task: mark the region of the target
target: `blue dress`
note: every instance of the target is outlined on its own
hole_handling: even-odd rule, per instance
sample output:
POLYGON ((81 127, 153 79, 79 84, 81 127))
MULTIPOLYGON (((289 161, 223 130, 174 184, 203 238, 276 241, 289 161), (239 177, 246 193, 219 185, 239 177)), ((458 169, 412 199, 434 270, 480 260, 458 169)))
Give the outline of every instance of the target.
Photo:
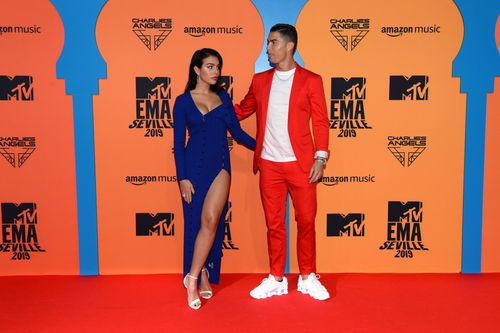
MULTIPOLYGON (((255 149, 255 140, 242 130, 236 116, 232 101, 230 97, 224 89, 217 93, 223 103, 204 115, 200 112, 189 91, 178 96, 174 105, 174 151, 177 175, 178 181, 189 179, 193 185, 195 192, 189 205, 183 199, 184 225, 184 255, 183 266, 184 276, 189 272, 194 250, 194 245, 201 223, 201 216, 204 200, 213 181, 223 168, 231 175, 230 158, 227 140, 228 129, 235 140, 253 150, 255 149), (186 128, 189 134, 189 138, 186 145, 186 128)), ((224 230, 224 222, 227 209, 227 202, 221 215, 214 242, 205 264, 209 272, 210 282, 219 284, 222 252, 222 245, 224 230)))

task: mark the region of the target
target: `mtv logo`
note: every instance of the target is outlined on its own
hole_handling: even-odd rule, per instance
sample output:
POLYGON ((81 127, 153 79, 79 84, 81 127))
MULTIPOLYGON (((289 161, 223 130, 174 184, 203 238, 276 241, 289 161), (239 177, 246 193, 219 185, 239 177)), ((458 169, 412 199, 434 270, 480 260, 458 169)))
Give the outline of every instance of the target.
POLYGON ((366 92, 365 89, 366 82, 366 78, 361 77, 345 78, 335 77, 331 77, 331 100, 339 100, 344 99, 348 100, 355 99, 365 99, 366 92))
POLYGON ((14 77, 2 75, 0 77, 0 100, 6 100, 29 101, 34 100, 33 81, 33 76, 14 76, 14 77))
POLYGON ((171 99, 171 85, 170 87, 171 79, 168 77, 157 77, 153 78, 145 77, 136 77, 136 99, 171 99))
POLYGON ((339 214, 327 214, 327 237, 355 237, 364 236, 365 232, 365 222, 364 224, 365 215, 361 213, 352 213, 347 215, 339 214))
POLYGON ((422 222, 423 212, 422 208, 423 204, 422 202, 414 201, 405 202, 395 201, 388 201, 388 221, 390 222, 413 223, 418 222, 418 223, 422 222))
POLYGON ((233 151, 232 150, 234 146, 234 138, 230 136, 227 136, 227 140, 228 148, 229 151, 233 151))
POLYGON ((233 84, 234 78, 231 76, 221 76, 220 79, 221 85, 226 91, 230 96, 232 100, 233 98, 233 84))
POLYGON ((429 77, 422 75, 409 76, 411 77, 403 76, 390 76, 390 85, 389 92, 390 90, 389 100, 428 100, 428 85, 429 77))
POLYGON ((21 204, 13 203, 1 203, 2 225, 23 224, 37 224, 37 210, 36 203, 19 203, 21 204))
POLYGON ((174 222, 173 224, 174 217, 174 213, 160 213, 156 214, 144 213, 136 213, 136 236, 174 236, 174 222))

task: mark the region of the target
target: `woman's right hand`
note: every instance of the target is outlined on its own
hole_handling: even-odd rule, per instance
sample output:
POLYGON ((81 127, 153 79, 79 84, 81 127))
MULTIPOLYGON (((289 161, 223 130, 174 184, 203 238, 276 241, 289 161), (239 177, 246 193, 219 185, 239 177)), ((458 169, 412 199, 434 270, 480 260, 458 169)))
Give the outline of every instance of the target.
POLYGON ((180 181, 180 189, 182 197, 188 204, 190 204, 192 200, 192 195, 195 193, 194 188, 192 184, 188 179, 185 179, 180 181))

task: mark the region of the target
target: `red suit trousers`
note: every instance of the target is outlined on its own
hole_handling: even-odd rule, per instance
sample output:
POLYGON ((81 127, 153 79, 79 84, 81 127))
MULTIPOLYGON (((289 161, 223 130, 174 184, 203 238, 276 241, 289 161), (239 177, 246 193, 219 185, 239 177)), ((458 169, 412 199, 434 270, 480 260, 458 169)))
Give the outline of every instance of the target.
POLYGON ((290 162, 275 162, 261 159, 259 164, 260 176, 260 192, 266 220, 267 228, 268 251, 270 266, 270 273, 274 276, 283 276, 286 262, 286 248, 287 244, 286 233, 286 201, 288 192, 290 192, 294 208, 297 225, 297 254, 300 273, 306 275, 316 271, 316 251, 315 228, 315 219, 317 208, 316 183, 309 184, 309 172, 304 172, 296 161, 290 162))

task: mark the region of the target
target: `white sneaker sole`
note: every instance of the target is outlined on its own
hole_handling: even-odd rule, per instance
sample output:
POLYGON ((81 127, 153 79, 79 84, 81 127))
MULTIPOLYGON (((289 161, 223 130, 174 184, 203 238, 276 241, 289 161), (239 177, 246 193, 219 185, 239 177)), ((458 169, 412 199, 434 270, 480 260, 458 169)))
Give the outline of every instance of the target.
POLYGON ((274 296, 279 296, 283 295, 288 294, 288 290, 286 289, 278 289, 280 290, 273 291, 263 294, 258 295, 254 295, 251 293, 249 295, 255 299, 263 299, 268 298, 274 296))
POLYGON ((330 296, 324 296, 320 297, 316 295, 311 294, 308 290, 307 288, 299 287, 297 289, 300 293, 306 294, 317 300, 326 300, 330 298, 330 296))

